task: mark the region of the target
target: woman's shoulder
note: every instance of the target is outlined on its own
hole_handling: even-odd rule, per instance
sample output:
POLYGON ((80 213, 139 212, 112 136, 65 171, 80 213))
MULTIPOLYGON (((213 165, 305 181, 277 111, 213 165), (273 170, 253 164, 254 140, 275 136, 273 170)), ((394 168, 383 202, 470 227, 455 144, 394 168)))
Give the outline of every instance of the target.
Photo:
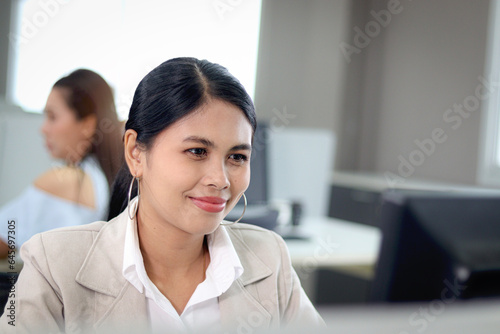
POLYGON ((74 276, 79 269, 93 245, 98 235, 106 223, 101 221, 88 224, 59 228, 36 234, 21 246, 21 258, 24 264, 30 263, 38 267, 42 272, 51 273, 51 275, 64 277, 67 275, 74 276))
POLYGON ((95 208, 95 202, 92 179, 89 175, 79 168, 66 166, 52 168, 41 175, 34 181, 34 186, 38 189, 57 197, 86 206, 90 208, 95 208))
POLYGON ((64 227, 57 228, 47 231, 39 233, 30 238, 25 244, 25 247, 31 249, 40 247, 45 250, 43 251, 52 250, 57 253, 62 252, 70 246, 73 249, 89 247, 97 235, 105 225, 107 223, 103 221, 98 221, 88 224, 64 227))
POLYGON ((121 215, 109 221, 96 221, 91 223, 58 228, 36 234, 27 241, 22 247, 21 252, 29 253, 48 258, 52 257, 56 259, 67 255, 72 257, 76 254, 86 255, 88 251, 97 243, 106 245, 110 244, 109 247, 112 251, 123 242, 126 228, 124 222, 125 216, 121 215))
POLYGON ((228 233, 234 244, 235 248, 240 248, 239 242, 243 244, 254 251, 264 254, 271 252, 275 254, 277 251, 281 252, 288 253, 286 244, 282 237, 273 231, 251 224, 238 223, 233 225, 227 226, 228 233))
POLYGON ((243 223, 238 223, 231 225, 227 225, 228 231, 235 233, 239 235, 247 237, 270 238, 277 238, 275 237, 281 238, 278 234, 273 231, 266 229, 256 225, 243 223))
POLYGON ((92 223, 59 228, 40 233, 35 235, 25 242, 21 248, 21 257, 24 262, 37 263, 44 263, 44 266, 53 268, 49 272, 57 271, 60 276, 73 275, 66 270, 71 267, 75 270, 80 268, 85 259, 92 254, 95 261, 104 261, 103 263, 107 263, 109 269, 110 261, 106 262, 105 258, 111 259, 111 265, 115 265, 123 255, 123 245, 126 231, 125 216, 121 215, 109 221, 97 221, 92 223))

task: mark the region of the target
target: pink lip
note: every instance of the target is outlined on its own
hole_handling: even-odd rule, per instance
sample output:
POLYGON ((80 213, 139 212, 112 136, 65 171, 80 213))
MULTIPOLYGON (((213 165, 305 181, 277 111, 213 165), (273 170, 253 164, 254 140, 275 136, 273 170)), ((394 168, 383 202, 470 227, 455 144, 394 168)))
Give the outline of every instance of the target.
POLYGON ((214 213, 223 211, 226 205, 227 200, 224 199, 219 197, 190 197, 194 204, 201 209, 205 210, 205 211, 214 213))

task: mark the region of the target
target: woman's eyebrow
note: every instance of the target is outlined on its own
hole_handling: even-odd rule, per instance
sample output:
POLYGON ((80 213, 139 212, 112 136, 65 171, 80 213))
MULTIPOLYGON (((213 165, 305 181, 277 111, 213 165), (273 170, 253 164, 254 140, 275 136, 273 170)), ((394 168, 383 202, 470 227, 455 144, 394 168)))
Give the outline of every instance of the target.
MULTIPOLYGON (((216 146, 214 142, 208 139, 202 137, 196 136, 189 136, 182 141, 185 142, 192 142, 204 145, 205 146, 210 148, 214 148, 216 146)), ((233 146, 229 151, 247 150, 251 151, 252 149, 251 145, 249 144, 238 144, 240 145, 233 146)))
POLYGON ((215 144, 211 141, 205 138, 200 137, 196 136, 191 136, 184 139, 183 142, 193 142, 201 144, 207 147, 215 147, 215 144))
POLYGON ((233 147, 232 147, 230 151, 246 150, 251 151, 252 149, 251 145, 247 144, 239 144, 241 145, 237 145, 233 147))

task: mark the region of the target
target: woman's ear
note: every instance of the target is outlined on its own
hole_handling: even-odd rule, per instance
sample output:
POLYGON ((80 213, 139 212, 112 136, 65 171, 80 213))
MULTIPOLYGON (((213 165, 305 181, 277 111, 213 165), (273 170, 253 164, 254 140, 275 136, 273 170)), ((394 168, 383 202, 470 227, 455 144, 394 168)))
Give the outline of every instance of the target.
POLYGON ((145 163, 144 155, 144 151, 140 149, 139 145, 137 141, 137 132, 129 128, 125 133, 124 137, 125 157, 126 162, 132 175, 136 177, 141 177, 143 172, 143 167, 145 163))
POLYGON ((93 137, 97 130, 97 119, 96 115, 92 114, 87 116, 80 121, 82 126, 82 132, 86 138, 86 139, 90 140, 93 137))

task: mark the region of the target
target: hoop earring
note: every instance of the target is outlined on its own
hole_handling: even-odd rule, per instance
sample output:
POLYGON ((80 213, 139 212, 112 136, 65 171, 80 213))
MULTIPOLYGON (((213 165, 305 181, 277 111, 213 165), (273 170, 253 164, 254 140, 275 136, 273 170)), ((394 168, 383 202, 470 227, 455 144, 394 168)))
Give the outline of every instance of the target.
POLYGON ((247 200, 245 195, 243 192, 242 196, 244 200, 244 207, 243 211, 241 215, 237 220, 233 222, 225 223, 221 222, 220 225, 227 226, 235 224, 239 222, 243 217, 245 213, 247 206, 247 200))
POLYGON ((129 189, 128 193, 128 197, 127 208, 128 214, 130 219, 133 220, 135 219, 138 208, 138 202, 140 198, 140 194, 139 179, 138 177, 133 176, 129 189), (131 214, 130 207, 131 196, 134 183, 135 180, 137 180, 137 203, 134 210, 133 209, 133 214, 131 214))

